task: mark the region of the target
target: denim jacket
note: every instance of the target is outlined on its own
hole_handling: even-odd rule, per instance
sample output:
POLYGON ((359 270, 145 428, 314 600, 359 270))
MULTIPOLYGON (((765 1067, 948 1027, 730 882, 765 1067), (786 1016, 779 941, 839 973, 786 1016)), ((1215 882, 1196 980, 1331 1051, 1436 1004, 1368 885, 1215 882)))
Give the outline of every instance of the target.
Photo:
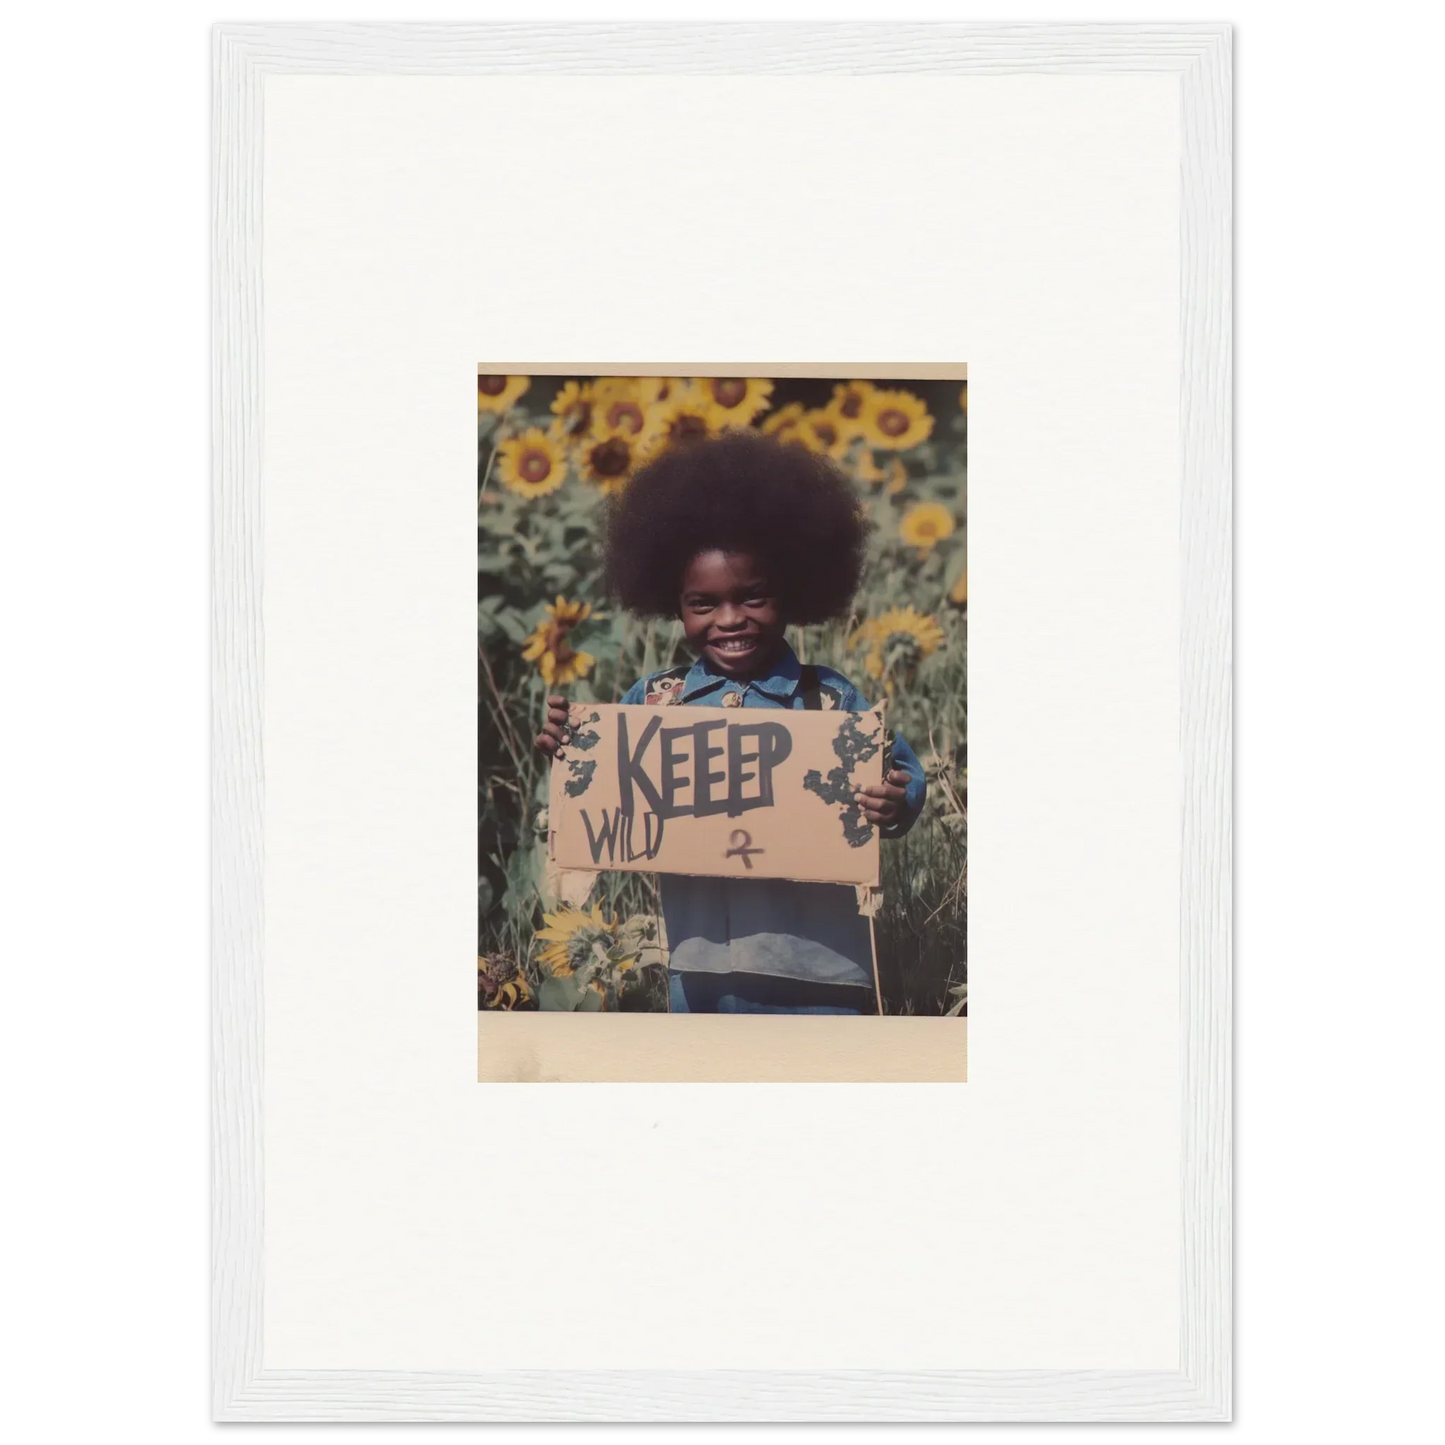
MULTIPOLYGON (((744 879, 661 875, 660 889, 672 970, 682 972, 761 974, 826 983, 873 986, 872 937, 868 919, 859 912, 855 890, 849 885, 768 879, 744 879)), ((714 670, 706 660, 658 672, 636 683, 619 701, 631 705, 805 708, 801 664, 786 644, 768 675, 745 680, 731 679, 714 670)), ((889 767, 908 775, 899 820, 880 831, 881 838, 899 838, 911 828, 922 810, 927 787, 921 763, 903 737, 893 736, 889 767)), ((865 711, 870 705, 847 678, 832 669, 818 666, 819 702, 823 709, 865 711)))

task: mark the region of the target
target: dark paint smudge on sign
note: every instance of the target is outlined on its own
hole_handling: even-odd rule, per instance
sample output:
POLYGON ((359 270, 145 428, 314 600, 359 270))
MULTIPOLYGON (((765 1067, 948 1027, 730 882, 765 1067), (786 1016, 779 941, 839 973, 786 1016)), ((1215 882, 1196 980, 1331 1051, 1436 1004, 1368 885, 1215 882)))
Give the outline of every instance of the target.
POLYGON ((571 778, 564 783, 564 791, 570 797, 578 797, 585 793, 590 785, 597 766, 596 760, 565 759, 571 778))
POLYGON ((872 825, 864 819, 861 807, 855 798, 851 775, 857 765, 870 759, 880 751, 878 733, 865 733, 858 724, 859 714, 849 713, 831 745, 840 763, 824 776, 814 768, 805 773, 803 786, 827 803, 841 806, 840 817, 845 839, 852 848, 861 847, 869 841, 873 832, 872 825))

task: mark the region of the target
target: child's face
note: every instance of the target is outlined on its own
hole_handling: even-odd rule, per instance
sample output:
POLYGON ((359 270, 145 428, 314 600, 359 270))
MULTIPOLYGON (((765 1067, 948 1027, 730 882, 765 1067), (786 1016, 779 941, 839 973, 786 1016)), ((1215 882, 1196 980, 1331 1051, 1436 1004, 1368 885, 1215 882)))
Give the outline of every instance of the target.
POLYGON ((776 599, 757 561, 750 554, 707 551, 691 560, 682 579, 680 614, 689 643, 720 672, 729 677, 753 677, 766 671, 782 647, 784 627, 776 599))

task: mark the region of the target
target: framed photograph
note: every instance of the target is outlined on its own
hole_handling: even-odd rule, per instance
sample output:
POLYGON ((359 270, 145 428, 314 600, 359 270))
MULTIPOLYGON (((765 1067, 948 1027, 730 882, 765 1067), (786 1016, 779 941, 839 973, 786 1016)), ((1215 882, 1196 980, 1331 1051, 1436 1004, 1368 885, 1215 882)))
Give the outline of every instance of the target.
POLYGON ((1223 25, 264 25, 219 25, 214 34, 214 1413, 219 1420, 1220 1420, 1230 1418, 1230 31, 1223 25))

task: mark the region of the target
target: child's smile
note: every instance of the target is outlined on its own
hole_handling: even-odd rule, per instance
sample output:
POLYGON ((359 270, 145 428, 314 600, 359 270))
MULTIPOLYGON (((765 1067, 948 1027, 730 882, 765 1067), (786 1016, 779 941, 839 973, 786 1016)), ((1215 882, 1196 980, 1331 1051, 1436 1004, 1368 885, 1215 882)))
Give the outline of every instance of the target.
POLYGON ((692 559, 683 575, 680 599, 680 615, 689 642, 724 676, 749 677, 764 674, 776 657, 783 642, 783 625, 775 597, 754 556, 715 550, 701 553, 692 559))

